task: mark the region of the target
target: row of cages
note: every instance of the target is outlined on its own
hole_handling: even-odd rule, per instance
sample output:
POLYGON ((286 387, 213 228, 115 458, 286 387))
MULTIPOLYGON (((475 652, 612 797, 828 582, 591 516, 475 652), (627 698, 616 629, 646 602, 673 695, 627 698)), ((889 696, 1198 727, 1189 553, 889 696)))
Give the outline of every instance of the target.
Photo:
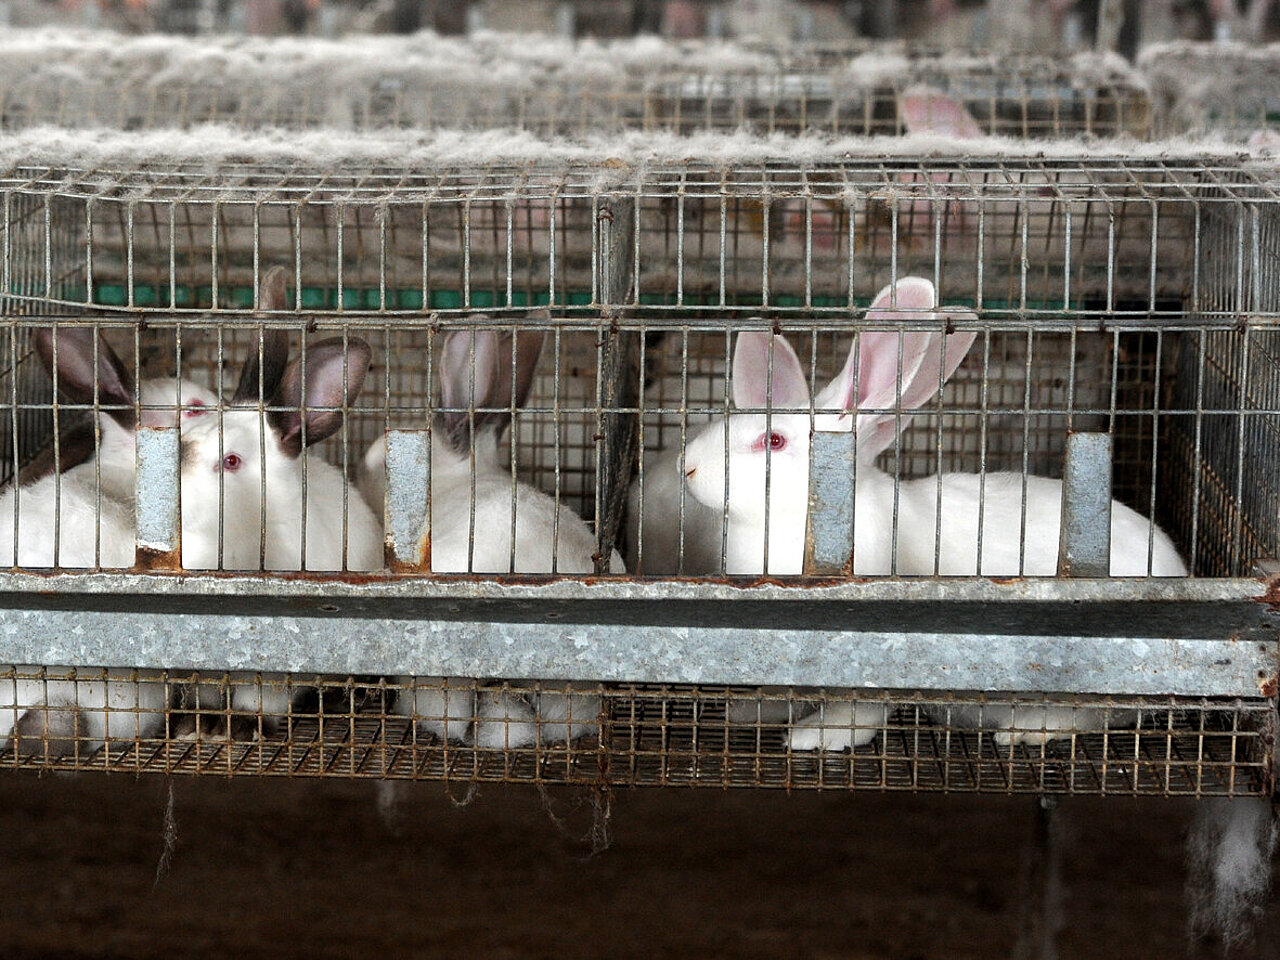
POLYGON ((771 47, 664 43, 653 38, 606 45, 544 39, 513 49, 498 36, 471 41, 431 36, 368 39, 361 45, 223 38, 104 39, 85 34, 16 30, 0 42, 0 130, 14 132, 42 125, 70 129, 168 130, 214 123, 245 130, 262 128, 356 130, 403 128, 517 129, 540 135, 614 134, 629 131, 688 133, 745 130, 754 134, 895 135, 922 130, 902 104, 912 90, 932 89, 965 106, 965 123, 937 122, 932 132, 963 137, 990 135, 1017 139, 1128 138, 1143 140, 1209 132, 1267 147, 1280 110, 1280 55, 1275 48, 1214 44, 1180 44, 1148 47, 1133 67, 1119 58, 1086 54, 1067 59, 1024 55, 1005 57, 884 45, 771 47))
POLYGON ((358 45, 214 38, 146 40, 19 32, 0 44, 0 130, 16 131, 43 125, 72 129, 158 130, 216 123, 242 128, 365 130, 392 128, 518 129, 541 135, 610 134, 633 130, 683 133, 744 130, 757 134, 900 135, 916 126, 902 108, 903 97, 920 86, 942 92, 965 106, 971 115, 965 129, 941 124, 938 133, 1044 139, 1078 137, 1151 139, 1156 121, 1144 78, 1118 58, 1084 55, 1068 60, 1032 56, 1006 57, 909 49, 901 45, 781 48, 663 43, 653 38, 602 45, 550 40, 503 46, 501 37, 469 41, 426 35, 368 40, 358 45))
POLYGON ((1273 790, 1276 637, 1259 578, 1280 554, 1277 220, 1280 203, 1265 169, 1233 161, 1081 159, 842 161, 808 164, 493 165, 484 171, 185 164, 80 169, 22 166, 0 177, 4 329, 0 342, 0 535, 9 673, 0 675, 0 764, 190 772, 1019 792, 1264 795, 1273 790), (961 622, 910 591, 913 581, 962 602, 1044 581, 1059 620, 1040 637, 1098 638, 1095 677, 1063 670, 983 683, 978 647, 946 648, 978 664, 962 687, 922 672, 797 672, 811 653, 750 653, 749 627, 789 635, 788 616, 818 617, 794 638, 837 635, 876 602, 889 636, 942 636, 961 622), (356 649, 395 646, 395 631, 426 620, 430 661, 279 658, 259 654, 290 634, 329 637, 323 618, 375 596, 427 605, 397 621, 383 610, 345 622, 356 649), (677 657, 670 644, 694 625, 747 646, 720 663, 677 657), (320 606, 244 629, 233 624, 262 590, 320 606), (652 659, 598 671, 597 620, 652 659), (154 631, 215 638, 203 660, 145 640, 154 631), (1069 609, 1069 575, 1099 578, 1089 613, 1069 609), (534 648, 550 637, 543 658, 526 661, 440 652, 534 648), (177 603, 172 627, 111 615, 177 603), (1073 441, 1083 436, 1107 443, 1073 478, 1073 441), (496 613, 474 604, 522 598, 541 613, 496 613), (1093 537, 1094 567, 1072 571, 1071 550, 1093 537), (1222 601, 1237 611, 1206 625, 1205 610, 1222 601))

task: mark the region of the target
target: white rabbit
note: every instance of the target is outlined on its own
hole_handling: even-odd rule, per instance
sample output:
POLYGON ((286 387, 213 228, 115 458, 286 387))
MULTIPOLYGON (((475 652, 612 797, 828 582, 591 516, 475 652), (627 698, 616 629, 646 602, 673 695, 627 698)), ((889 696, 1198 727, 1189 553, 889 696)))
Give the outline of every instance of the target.
MULTIPOLYGON (((305 568, 312 571, 372 571, 382 566, 381 523, 356 491, 348 492, 343 472, 307 448, 333 435, 343 425, 343 408, 358 394, 372 357, 368 344, 360 338, 333 338, 308 345, 303 356, 288 363, 288 337, 282 330, 264 334, 261 364, 255 350, 246 365, 229 407, 182 424, 182 564, 185 569, 302 570, 305 484, 305 568), (264 403, 257 408, 260 388, 264 403)), ((291 698, 281 676, 244 673, 232 673, 231 708, 238 712, 284 714, 291 698)), ((208 687, 196 689, 197 706, 217 705, 216 695, 208 687)))
POLYGON ((46 671, 46 679, 39 679, 41 667, 17 666, 15 678, 0 678, 0 745, 6 745, 12 736, 18 755, 55 757, 73 754, 85 759, 108 739, 119 741, 156 736, 163 727, 168 691, 158 671, 120 669, 79 671, 79 676, 73 678, 71 672, 46 671))
MULTIPOLYGON (((482 330, 457 330, 443 337, 440 375, 443 412, 437 416, 431 439, 431 511, 423 537, 428 543, 431 570, 440 573, 595 573, 596 539, 590 529, 571 509, 530 485, 512 479, 508 463, 499 453, 499 436, 512 408, 525 401, 545 336, 541 330, 517 334, 513 364, 511 335, 482 330)), ((444 738, 467 739, 467 720, 477 717, 471 739, 481 747, 511 747, 575 739, 596 731, 600 697, 576 693, 527 695, 491 691, 476 699, 472 682, 450 678, 419 687, 412 697, 401 695, 395 709, 417 719, 419 727, 444 738)), ((379 438, 367 453, 362 466, 362 490, 378 503, 385 480, 385 439, 379 438)), ((622 558, 614 550, 610 564, 611 572, 623 572, 622 558)))
POLYGON ((679 445, 661 450, 655 456, 645 456, 643 486, 638 475, 629 486, 626 522, 626 568, 640 574, 652 576, 675 575, 695 576, 720 571, 723 521, 723 510, 705 505, 685 489, 679 445))
MULTIPOLYGON (((807 382, 802 364, 782 337, 746 332, 739 335, 733 362, 733 398, 736 408, 763 408, 770 399, 777 413, 745 412, 728 417, 729 480, 727 567, 729 573, 758 573, 764 569, 766 459, 770 464, 768 573, 801 573, 808 503, 810 429, 857 431, 853 572, 857 575, 978 575, 979 505, 982 501, 982 575, 1053 576, 1057 571, 1062 482, 1041 477, 1026 477, 1025 537, 1022 474, 948 474, 897 483, 896 559, 894 555, 895 479, 874 465, 876 457, 890 446, 913 411, 935 395, 972 343, 974 333, 893 332, 867 331, 860 335, 840 375, 818 395, 810 414, 807 382)), ((1187 571, 1169 537, 1147 520, 1121 503, 1112 503, 1112 576, 1185 576, 1187 571)), ((726 423, 721 420, 689 443, 685 480, 694 496, 711 506, 724 502, 726 423)), ((870 320, 920 320, 972 314, 965 311, 937 311, 933 284, 921 278, 905 278, 879 292, 867 315, 870 320)), ((1098 720, 1097 712, 1047 707, 1027 725, 1007 708, 986 707, 983 725, 1033 727, 1031 731, 1002 729, 996 739, 1011 744, 1035 736, 1051 739, 1098 720)), ((821 718, 793 734, 793 746, 839 749, 849 745, 848 717, 851 704, 832 704, 821 718)), ((962 715, 949 707, 953 721, 962 715)))
MULTIPOLYGON (((133 409, 101 414, 103 460, 87 459, 59 474, 52 472, 53 458, 34 480, 20 487, 11 485, 0 494, 0 527, 8 524, 17 508, 17 566, 32 568, 53 568, 55 557, 60 568, 128 568, 134 564, 135 534, 131 449, 127 460, 122 449, 130 445, 133 409), (126 497, 115 496, 125 474, 129 479, 126 497)), ((86 678, 0 679, 0 743, 17 733, 19 753, 56 755, 77 752, 86 757, 107 738, 150 736, 162 726, 168 694, 156 671, 135 672, 116 668, 97 676, 91 670, 86 678)), ((133 404, 131 376, 105 342, 84 329, 67 327, 58 331, 57 379, 62 390, 78 402, 92 402, 92 384, 95 368, 104 373, 100 399, 103 404, 133 404)), ((13 526, 0 536, 0 566, 15 566, 13 526)), ((53 371, 52 335, 47 328, 36 333, 37 352, 53 371)), ((89 450, 68 448, 68 462, 81 454, 92 458, 92 434, 89 430, 89 450)), ((18 666, 18 674, 38 674, 39 667, 18 666)))

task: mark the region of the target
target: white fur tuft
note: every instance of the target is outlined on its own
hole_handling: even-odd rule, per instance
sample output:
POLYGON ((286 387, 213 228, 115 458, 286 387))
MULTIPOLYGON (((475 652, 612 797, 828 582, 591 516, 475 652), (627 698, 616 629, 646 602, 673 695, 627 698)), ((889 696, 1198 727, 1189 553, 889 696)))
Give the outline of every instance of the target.
POLYGON ((1209 798, 1200 802, 1189 834, 1187 896, 1189 907, 1189 932, 1192 937, 1213 935, 1220 939, 1225 951, 1252 938, 1254 924, 1262 912, 1271 881, 1272 859, 1277 843, 1277 823, 1268 800, 1209 798))

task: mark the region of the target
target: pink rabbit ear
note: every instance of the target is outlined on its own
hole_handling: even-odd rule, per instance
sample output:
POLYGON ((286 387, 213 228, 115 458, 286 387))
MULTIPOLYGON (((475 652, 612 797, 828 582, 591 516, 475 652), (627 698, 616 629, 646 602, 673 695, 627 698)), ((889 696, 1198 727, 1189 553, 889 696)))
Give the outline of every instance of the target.
POLYGON ((732 385, 734 406, 738 408, 762 408, 770 405, 773 409, 782 409, 807 407, 809 402, 809 390, 804 370, 790 345, 782 336, 746 330, 738 335, 732 363, 732 385), (770 358, 772 354, 772 382, 770 378, 770 358))
POLYGON ((495 372, 498 365, 498 336, 494 331, 470 328, 454 330, 445 335, 441 352, 440 374, 442 405, 451 408, 459 408, 465 412, 449 414, 446 418, 459 417, 466 418, 466 410, 478 407, 487 407, 495 386, 495 372))
MULTIPOLYGON (((840 374, 819 394, 816 407, 851 411, 857 408, 883 408, 897 406, 899 376, 905 384, 914 377, 927 348, 929 333, 869 330, 859 335, 856 351, 852 349, 840 374)), ((906 277, 882 289, 873 300, 866 315, 867 320, 893 320, 932 315, 935 298, 933 284, 924 278, 906 277)))
MULTIPOLYGON (((823 409, 895 411, 859 415, 859 458, 872 459, 891 443, 897 431, 909 419, 911 410, 917 409, 933 397, 962 361, 976 334, 968 331, 951 334, 928 331, 869 331, 862 332, 840 375, 820 394, 815 406, 823 409)), ((971 311, 936 311, 934 285, 924 278, 907 277, 883 289, 872 302, 866 317, 871 320, 937 319, 947 315, 956 319, 975 318, 971 311)))
POLYGON ((932 133, 967 139, 980 138, 985 135, 970 113, 960 101, 938 90, 925 86, 915 86, 904 92, 899 98, 899 108, 907 133, 932 133))

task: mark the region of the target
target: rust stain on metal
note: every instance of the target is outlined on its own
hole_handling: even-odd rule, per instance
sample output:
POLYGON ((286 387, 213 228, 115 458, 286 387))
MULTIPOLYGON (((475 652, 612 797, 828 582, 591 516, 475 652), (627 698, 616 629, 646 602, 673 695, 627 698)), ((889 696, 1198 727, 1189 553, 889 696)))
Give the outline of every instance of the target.
POLYGON ((134 571, 146 573, 159 572, 177 572, 182 570, 180 549, 168 551, 156 550, 144 547, 137 547, 135 555, 134 571))
POLYGON ((1264 593, 1257 599, 1261 602, 1276 610, 1280 611, 1280 575, 1265 578, 1264 582, 1264 593))
POLYGON ((1259 689, 1262 696, 1268 698, 1275 698, 1280 690, 1280 677, 1274 674, 1261 680, 1259 684, 1259 689))

